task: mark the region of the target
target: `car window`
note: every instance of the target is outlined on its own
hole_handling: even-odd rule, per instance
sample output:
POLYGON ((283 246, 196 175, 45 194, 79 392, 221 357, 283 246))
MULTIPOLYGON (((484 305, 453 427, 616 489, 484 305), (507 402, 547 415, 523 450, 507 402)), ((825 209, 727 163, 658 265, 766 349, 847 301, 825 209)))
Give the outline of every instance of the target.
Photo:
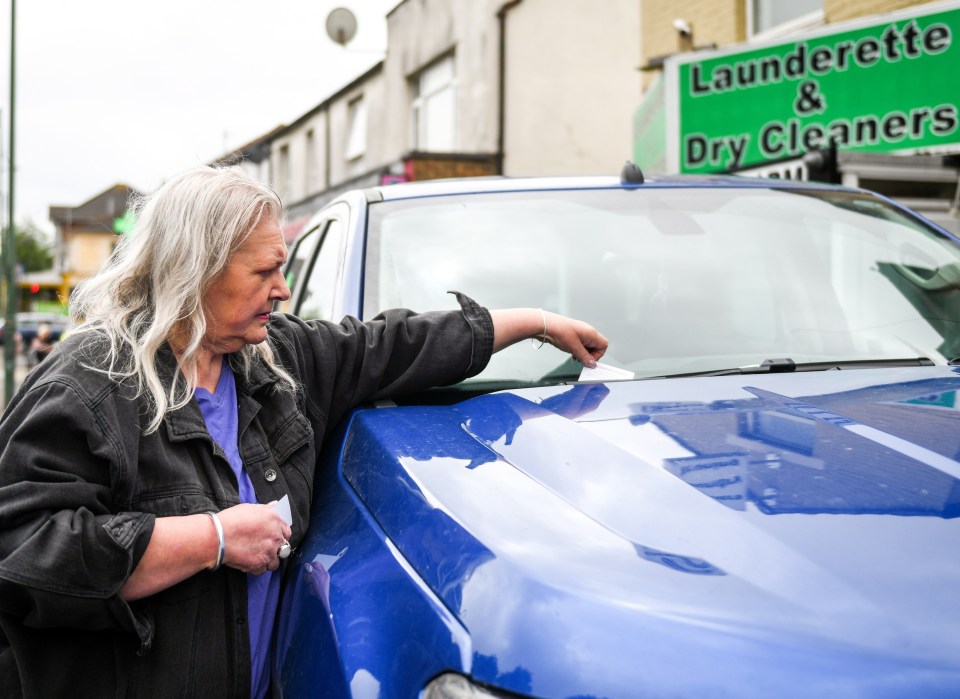
POLYGON ((304 285, 297 315, 306 320, 318 319, 333 320, 335 296, 340 267, 343 235, 343 226, 339 219, 332 219, 324 230, 317 254, 304 281, 304 285))
MULTIPOLYGON (((780 356, 803 362, 916 357, 922 355, 941 362, 960 354, 960 251, 955 241, 927 228, 880 199, 865 194, 827 190, 775 190, 756 187, 678 188, 629 189, 463 195, 380 203, 371 206, 365 285, 365 318, 383 308, 398 306, 419 310, 456 307, 447 289, 461 290, 487 307, 539 307, 587 320, 611 340, 605 360, 645 377, 756 364, 780 356)), ((579 367, 522 343, 496 355, 477 381, 534 382, 578 375, 579 367)))
POLYGON ((292 313, 295 300, 299 290, 298 284, 307 264, 312 258, 317 242, 322 235, 322 226, 318 225, 300 236, 289 253, 287 263, 284 271, 286 282, 291 291, 290 299, 277 303, 277 311, 285 313, 292 313))

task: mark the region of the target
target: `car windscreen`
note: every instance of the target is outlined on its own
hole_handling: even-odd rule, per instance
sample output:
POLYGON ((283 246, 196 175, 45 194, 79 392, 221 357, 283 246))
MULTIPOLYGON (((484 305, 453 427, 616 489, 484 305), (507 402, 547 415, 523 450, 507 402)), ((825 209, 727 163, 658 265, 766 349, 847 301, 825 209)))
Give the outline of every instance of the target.
MULTIPOLYGON (((960 355, 960 248, 955 241, 872 195, 832 189, 729 187, 607 189, 461 194, 371 204, 365 273, 364 315, 367 319, 385 308, 404 307, 420 311, 457 307, 448 290, 460 290, 489 308, 540 307, 590 322, 611 340, 604 362, 632 371, 642 378, 757 364, 771 358, 789 358, 798 363, 892 359, 923 356, 941 364, 960 355)), ((521 343, 495 355, 487 369, 470 382, 492 387, 545 383, 578 377, 581 367, 553 350, 521 343)))

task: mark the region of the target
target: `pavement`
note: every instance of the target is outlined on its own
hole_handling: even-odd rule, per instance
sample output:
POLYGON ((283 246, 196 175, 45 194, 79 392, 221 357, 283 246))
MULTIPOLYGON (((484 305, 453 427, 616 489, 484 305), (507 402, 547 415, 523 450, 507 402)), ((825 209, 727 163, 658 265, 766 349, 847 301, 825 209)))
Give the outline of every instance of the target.
MULTIPOLYGON (((23 381, 30 368, 28 366, 26 357, 22 355, 18 354, 16 358, 14 381, 14 393, 23 381)), ((2 354, 0 354, 0 405, 6 406, 6 401, 3 392, 5 385, 5 363, 2 358, 2 354)), ((0 346, 1 351, 3 346, 0 346)))

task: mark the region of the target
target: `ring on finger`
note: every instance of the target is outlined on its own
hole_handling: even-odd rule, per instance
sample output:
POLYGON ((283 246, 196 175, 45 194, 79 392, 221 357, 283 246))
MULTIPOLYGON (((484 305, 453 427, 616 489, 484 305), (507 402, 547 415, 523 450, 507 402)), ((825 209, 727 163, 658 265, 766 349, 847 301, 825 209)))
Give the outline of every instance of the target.
POLYGON ((292 549, 290 543, 285 539, 283 543, 279 548, 277 552, 278 559, 285 559, 289 557, 291 553, 292 549))

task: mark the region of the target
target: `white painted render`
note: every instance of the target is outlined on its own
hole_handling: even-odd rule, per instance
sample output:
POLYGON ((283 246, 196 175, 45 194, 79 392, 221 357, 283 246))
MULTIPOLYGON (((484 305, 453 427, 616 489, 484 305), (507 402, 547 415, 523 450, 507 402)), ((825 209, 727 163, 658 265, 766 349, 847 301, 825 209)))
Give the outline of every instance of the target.
POLYGON ((524 0, 508 14, 507 39, 504 170, 507 175, 618 174, 624 162, 632 156, 632 118, 641 97, 640 61, 640 3, 636 0, 524 0))
POLYGON ((519 0, 403 0, 388 16, 388 48, 380 69, 374 69, 326 100, 271 140, 268 176, 288 205, 319 208, 325 192, 393 168, 415 148, 412 117, 413 80, 420 72, 446 56, 454 56, 456 100, 455 153, 494 155, 499 149, 501 8, 505 8, 504 119, 504 175, 617 173, 632 151, 631 117, 640 101, 640 0, 519 0), (349 132, 348 104, 359 97, 366 101, 367 122, 366 148, 361 155, 349 159, 344 156, 349 132), (317 166, 308 168, 307 146, 314 149, 317 166))

